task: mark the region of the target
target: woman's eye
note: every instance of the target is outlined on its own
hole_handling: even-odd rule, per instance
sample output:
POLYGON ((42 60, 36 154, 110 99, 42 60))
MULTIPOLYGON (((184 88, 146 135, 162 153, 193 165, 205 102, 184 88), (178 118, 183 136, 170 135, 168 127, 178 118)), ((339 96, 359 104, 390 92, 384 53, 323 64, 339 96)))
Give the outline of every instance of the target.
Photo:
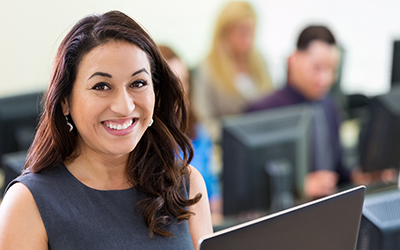
POLYGON ((109 86, 105 83, 100 82, 102 83, 97 83, 96 85, 91 88, 94 90, 99 90, 103 91, 109 89, 109 86))
POLYGON ((143 80, 140 80, 133 82, 131 85, 132 88, 141 88, 147 85, 147 81, 143 80))

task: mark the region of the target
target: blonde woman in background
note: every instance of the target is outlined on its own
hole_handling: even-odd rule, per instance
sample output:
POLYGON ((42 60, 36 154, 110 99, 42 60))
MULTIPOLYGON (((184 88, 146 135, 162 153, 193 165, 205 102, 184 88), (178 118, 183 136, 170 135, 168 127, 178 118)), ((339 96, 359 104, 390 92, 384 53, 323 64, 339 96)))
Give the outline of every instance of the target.
POLYGON ((227 4, 220 14, 217 20, 211 49, 208 56, 205 59, 194 71, 194 94, 193 98, 200 117, 206 124, 214 140, 218 143, 220 131, 219 122, 222 116, 240 114, 247 105, 264 96, 273 89, 267 66, 262 55, 257 49, 255 45, 255 36, 257 20, 256 14, 250 3, 243 1, 234 1, 227 4))

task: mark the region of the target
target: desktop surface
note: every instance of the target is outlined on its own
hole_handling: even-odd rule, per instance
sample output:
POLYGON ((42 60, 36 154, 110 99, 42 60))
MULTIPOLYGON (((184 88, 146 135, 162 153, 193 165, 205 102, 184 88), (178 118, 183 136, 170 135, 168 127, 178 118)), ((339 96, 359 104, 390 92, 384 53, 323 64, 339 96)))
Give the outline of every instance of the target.
POLYGON ((297 249, 318 250, 322 249, 327 250, 354 250, 356 246, 365 192, 365 186, 360 186, 346 191, 292 208, 223 230, 202 238, 199 242, 200 250, 231 249, 229 250, 244 249, 259 250, 257 249, 280 250, 297 249))

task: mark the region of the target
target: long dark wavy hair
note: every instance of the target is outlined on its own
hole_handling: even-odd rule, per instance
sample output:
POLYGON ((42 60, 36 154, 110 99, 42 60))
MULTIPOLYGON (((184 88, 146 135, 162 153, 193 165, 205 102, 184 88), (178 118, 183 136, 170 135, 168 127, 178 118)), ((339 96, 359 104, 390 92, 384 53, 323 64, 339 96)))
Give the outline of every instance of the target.
MULTIPOLYGON (((191 103, 191 96, 193 96, 192 92, 193 88, 189 69, 188 71, 189 75, 188 80, 189 93, 186 93, 189 99, 189 111, 188 128, 186 132, 187 135, 193 140, 197 138, 196 127, 196 125, 199 121, 196 111, 191 103)), ((168 61, 173 59, 177 59, 182 60, 174 50, 170 47, 166 45, 160 44, 159 43, 158 47, 163 57, 168 61)), ((182 84, 186 84, 183 81, 182 84)))
POLYGON ((78 142, 79 134, 76 129, 70 132, 62 111, 61 103, 64 98, 70 96, 76 76, 79 64, 83 57, 96 47, 114 41, 125 41, 137 46, 147 54, 150 64, 155 95, 154 124, 146 131, 134 150, 130 154, 126 170, 130 182, 146 194, 147 198, 138 204, 148 228, 150 237, 155 233, 164 236, 172 235, 165 229, 175 217, 178 221, 188 220, 192 214, 187 208, 201 200, 201 194, 197 194, 194 199, 187 199, 183 197, 182 191, 189 177, 189 171, 188 164, 193 156, 193 149, 189 139, 185 134, 188 121, 187 101, 184 95, 181 84, 178 79, 162 57, 155 43, 142 27, 127 15, 118 11, 111 11, 104 14, 87 16, 81 20, 73 27, 60 44, 54 63, 53 71, 48 89, 44 97, 44 108, 37 131, 26 160, 24 173, 31 172, 40 172, 60 165, 67 157, 71 158, 79 156, 78 142), (183 152, 182 160, 176 161, 181 151, 183 152))

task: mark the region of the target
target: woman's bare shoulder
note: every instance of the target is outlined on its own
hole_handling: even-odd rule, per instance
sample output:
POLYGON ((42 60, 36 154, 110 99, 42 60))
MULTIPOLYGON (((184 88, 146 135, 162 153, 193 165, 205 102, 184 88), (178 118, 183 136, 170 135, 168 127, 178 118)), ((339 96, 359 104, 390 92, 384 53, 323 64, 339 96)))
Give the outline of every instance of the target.
POLYGON ((33 196, 29 190, 24 184, 17 182, 8 189, 0 205, 0 249, 48 249, 47 242, 47 235, 40 214, 33 196))

